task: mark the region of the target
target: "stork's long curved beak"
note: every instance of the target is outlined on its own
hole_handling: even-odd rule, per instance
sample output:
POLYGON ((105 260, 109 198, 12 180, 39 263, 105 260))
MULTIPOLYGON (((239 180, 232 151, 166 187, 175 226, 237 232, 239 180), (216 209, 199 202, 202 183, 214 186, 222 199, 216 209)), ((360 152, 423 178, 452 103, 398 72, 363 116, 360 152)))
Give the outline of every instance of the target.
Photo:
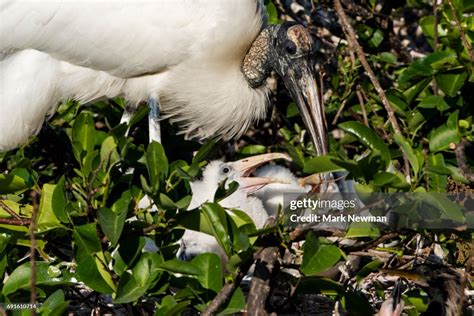
POLYGON ((287 88, 298 107, 300 113, 313 142, 317 155, 323 155, 328 152, 327 135, 327 128, 323 104, 320 99, 316 80, 314 70, 311 69, 308 61, 304 59, 296 59, 290 64, 287 72, 283 79, 287 88))
POLYGON ((428 287, 430 285, 427 283, 427 279, 426 277, 422 275, 412 271, 404 270, 389 268, 384 268, 380 270, 381 272, 389 274, 393 276, 398 276, 412 281, 424 287, 428 287))
POLYGON ((292 160, 287 154, 279 153, 267 153, 242 159, 231 163, 230 164, 239 177, 239 182, 240 188, 245 189, 248 195, 260 189, 266 185, 272 183, 287 183, 285 180, 273 178, 257 177, 251 177, 251 175, 256 169, 264 164, 277 159, 284 159, 290 161, 292 160))

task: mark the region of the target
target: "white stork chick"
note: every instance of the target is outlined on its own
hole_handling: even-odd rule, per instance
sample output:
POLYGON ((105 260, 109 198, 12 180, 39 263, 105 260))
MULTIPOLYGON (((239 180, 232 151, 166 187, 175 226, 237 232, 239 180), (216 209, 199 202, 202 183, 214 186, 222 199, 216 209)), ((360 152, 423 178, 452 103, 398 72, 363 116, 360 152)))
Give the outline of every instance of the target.
MULTIPOLYGON (((0 5, 0 137, 0 151, 7 151, 26 143, 29 137, 38 132, 47 114, 54 112, 59 102, 70 99, 85 103, 101 97, 125 96, 130 108, 135 108, 143 101, 149 101, 150 114, 158 115, 158 108, 173 122, 180 123, 185 134, 199 138, 230 138, 240 136, 254 121, 264 117, 267 108, 269 90, 265 81, 273 69, 279 74, 296 102, 318 154, 326 153, 327 143, 323 108, 319 98, 311 55, 315 46, 308 29, 294 23, 284 23, 280 25, 267 25, 265 9, 262 0, 218 0, 198 1, 176 0, 70 1, 66 0, 38 1, 3 0, 0 5)), ((155 116, 151 122, 158 123, 155 116)))
MULTIPOLYGON (((272 183, 285 181, 269 177, 251 177, 251 174, 260 166, 272 160, 279 159, 290 159, 287 155, 276 153, 271 153, 251 157, 232 162, 214 161, 210 162, 205 168, 202 175, 202 180, 191 182, 191 189, 193 193, 191 202, 188 208, 190 210, 198 207, 202 204, 209 201, 213 201, 215 192, 221 183, 227 179, 227 184, 235 180, 239 185, 238 189, 220 202, 220 205, 226 208, 233 208, 242 210, 247 213, 254 222, 257 228, 262 228, 269 216, 260 199, 251 195, 263 187, 272 183)), ((191 230, 186 230, 182 238, 181 247, 178 253, 178 257, 185 259, 191 258, 198 254, 208 252, 220 254, 221 258, 226 257, 213 236, 204 233, 191 230)))
POLYGON ((302 185, 300 180, 287 168, 277 165, 267 165, 260 168, 254 173, 256 177, 269 178, 273 178, 282 180, 282 183, 271 183, 259 190, 255 192, 254 196, 261 200, 265 209, 269 215, 274 215, 281 206, 283 210, 289 205, 290 199, 296 198, 311 191, 311 185, 302 185), (284 199, 286 194, 286 200, 284 199))

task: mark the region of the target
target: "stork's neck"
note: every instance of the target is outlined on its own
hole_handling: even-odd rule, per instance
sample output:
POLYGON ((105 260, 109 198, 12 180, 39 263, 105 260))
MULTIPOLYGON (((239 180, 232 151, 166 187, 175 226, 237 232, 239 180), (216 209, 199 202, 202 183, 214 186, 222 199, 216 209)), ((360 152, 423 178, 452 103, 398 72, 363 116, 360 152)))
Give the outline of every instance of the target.
POLYGON ((247 81, 252 88, 257 88, 261 86, 269 75, 272 69, 270 63, 270 53, 271 41, 278 27, 274 24, 263 29, 254 41, 243 60, 241 68, 242 72, 247 80, 247 81))

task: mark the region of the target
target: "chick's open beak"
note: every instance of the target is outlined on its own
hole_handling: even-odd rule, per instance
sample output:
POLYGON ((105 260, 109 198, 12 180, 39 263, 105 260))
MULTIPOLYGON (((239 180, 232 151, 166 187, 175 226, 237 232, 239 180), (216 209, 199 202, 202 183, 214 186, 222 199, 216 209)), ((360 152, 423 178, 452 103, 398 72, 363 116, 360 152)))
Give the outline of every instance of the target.
POLYGON ((291 162, 291 158, 287 154, 277 153, 269 153, 265 154, 259 155, 246 158, 230 163, 235 172, 238 174, 239 180, 238 180, 240 188, 246 189, 247 194, 250 194, 260 189, 266 185, 272 183, 287 183, 287 181, 279 179, 274 178, 256 177, 251 177, 251 174, 259 167, 271 161, 278 159, 284 159, 291 162))

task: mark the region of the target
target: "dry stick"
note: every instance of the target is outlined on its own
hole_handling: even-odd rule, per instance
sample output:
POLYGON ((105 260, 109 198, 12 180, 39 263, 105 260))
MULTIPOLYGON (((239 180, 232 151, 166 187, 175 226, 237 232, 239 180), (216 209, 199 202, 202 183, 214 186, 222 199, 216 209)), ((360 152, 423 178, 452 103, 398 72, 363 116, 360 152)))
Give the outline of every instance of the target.
POLYGON ((26 226, 30 225, 31 221, 30 219, 26 219, 18 220, 14 219, 0 218, 0 224, 12 225, 19 226, 26 226))
POLYGON ((0 200, 0 205, 2 208, 3 209, 13 217, 18 220, 21 221, 25 220, 17 214, 2 200, 0 200))
POLYGON ((202 316, 208 316, 216 314, 220 306, 226 302, 229 298, 236 286, 235 282, 229 281, 231 282, 227 282, 224 286, 212 301, 206 309, 202 314, 202 316))
MULTIPOLYGON (((364 257, 365 256, 375 257, 384 258, 389 258, 393 256, 393 254, 388 253, 384 252, 380 252, 372 251, 368 250, 370 251, 357 251, 348 253, 349 255, 360 256, 364 257)), ((411 255, 403 255, 398 257, 400 259, 407 260, 411 260, 415 258, 415 256, 411 255)))
POLYGON ((356 38, 356 35, 353 29, 348 20, 347 16, 344 11, 341 4, 340 0, 335 0, 335 8, 341 20, 344 29, 348 38, 349 43, 356 52, 359 58, 362 65, 366 71, 368 76, 373 84, 388 114, 389 120, 393 128, 396 132, 401 134, 401 130, 396 118, 383 89, 382 88, 379 81, 375 75, 366 58, 363 50, 356 38))
POLYGON ((5 224, 23 226, 28 226, 31 222, 30 218, 25 218, 20 216, 14 212, 11 208, 2 201, 0 199, 0 207, 6 211, 8 213, 14 217, 14 219, 10 219, 0 218, 0 223, 5 224))
MULTIPOLYGON (((438 10, 438 0, 433 0, 433 5, 434 25, 433 34, 434 38, 434 43, 433 48, 435 52, 437 51, 438 47, 438 25, 439 21, 438 10)), ((433 91, 434 95, 439 95, 438 86, 435 80, 433 82, 433 91)))
MULTIPOLYGON (((33 208, 31 221, 29 229, 30 245, 30 257, 31 271, 30 288, 31 286, 30 303, 32 304, 36 304, 36 266, 35 253, 36 243, 35 236, 36 224, 36 220, 38 209, 38 194, 36 191, 32 191, 31 194, 33 208)), ((36 315, 36 309, 32 308, 32 315, 36 315)))
POLYGON ((462 27, 457 15, 456 10, 452 2, 452 0, 447 0, 448 3, 451 9, 455 23, 459 30, 461 38, 461 40, 463 44, 467 50, 470 56, 472 64, 473 62, 474 64, 474 52, 473 48, 467 39, 466 35, 462 27))
MULTIPOLYGON (((334 6, 337 13, 338 14, 345 33, 350 46, 355 50, 358 56, 360 61, 379 96, 385 109, 387 112, 389 121, 392 127, 396 133, 401 134, 401 130, 399 125, 397 121, 392 108, 379 81, 375 75, 366 58, 363 50, 357 40, 355 32, 350 24, 342 6, 340 0, 334 0, 334 6)), ((405 172, 408 176, 409 172, 409 165, 408 160, 405 154, 403 154, 405 163, 405 172)))
POLYGON ((363 117, 364 123, 368 128, 369 126, 369 124, 367 114, 365 107, 365 105, 361 91, 359 89, 355 91, 358 98, 360 104, 363 117))
POLYGON ((381 236, 374 240, 364 243, 360 244, 350 245, 346 247, 343 247, 345 252, 351 252, 365 250, 377 245, 385 242, 391 239, 397 238, 400 234, 399 232, 394 232, 381 236))
POLYGON ((332 125, 335 125, 336 124, 338 119, 342 112, 347 102, 347 99, 344 99, 341 104, 341 105, 336 114, 332 122, 332 125))
POLYGON ((227 282, 220 291, 214 298, 201 315, 204 316, 208 316, 215 315, 219 309, 221 305, 222 305, 229 299, 232 294, 234 290, 241 282, 244 277, 247 273, 253 262, 251 258, 240 268, 234 281, 227 282))
POLYGON ((277 264, 279 255, 279 251, 278 247, 269 247, 263 249, 257 257, 255 265, 255 271, 250 286, 246 307, 245 315, 268 315, 265 308, 267 299, 269 295, 271 287, 270 286, 270 282, 273 270, 277 264))

